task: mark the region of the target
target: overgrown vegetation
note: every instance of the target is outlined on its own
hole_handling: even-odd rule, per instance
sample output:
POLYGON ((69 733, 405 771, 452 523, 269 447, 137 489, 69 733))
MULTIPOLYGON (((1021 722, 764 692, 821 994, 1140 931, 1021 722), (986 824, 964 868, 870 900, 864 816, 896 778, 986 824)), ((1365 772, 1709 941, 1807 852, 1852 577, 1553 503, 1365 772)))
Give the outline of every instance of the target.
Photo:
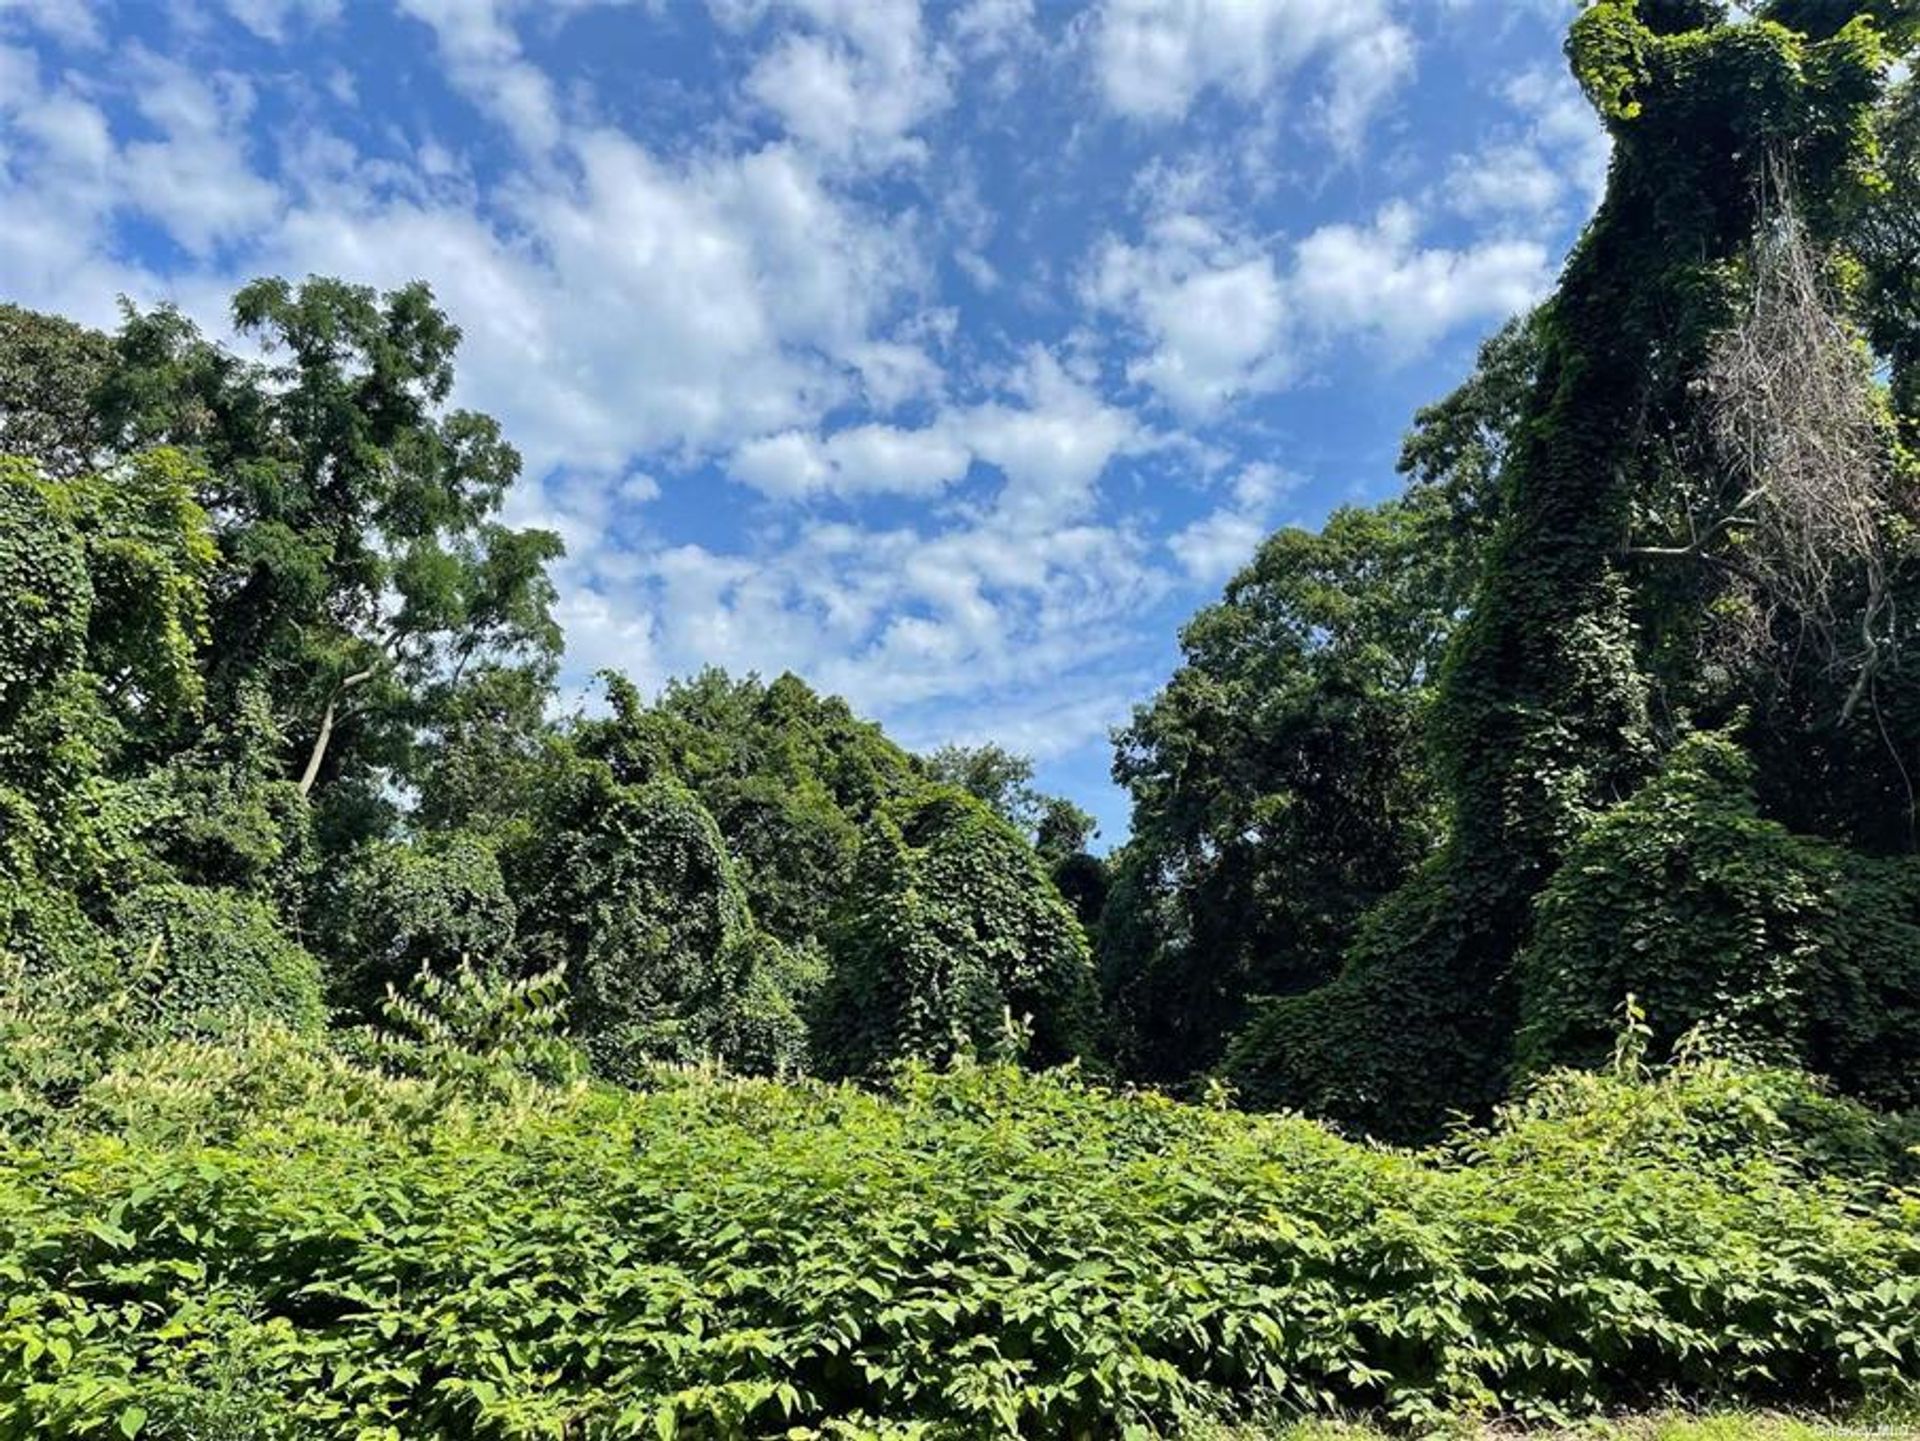
POLYGON ((1251 1117, 996 1067, 902 1072, 882 1091, 652 1070, 630 1090, 530 1078, 552 1017, 533 996, 485 1004, 471 981, 438 995, 383 1073, 283 1031, 252 1031, 221 1046, 181 1041, 123 1055, 52 1111, 27 1112, 0 1160, 0 1433, 40 1435, 491 1437, 796 1434, 1166 1434, 1284 1414, 1372 1412, 1407 1426, 1482 1413, 1556 1423, 1605 1407, 1740 1402, 1852 1405, 1896 1397, 1920 1364, 1920 1199, 1895 1187, 1915 1164, 1885 1122, 1792 1076, 1695 1061, 1658 1077, 1639 1070, 1633 1043, 1604 1072, 1555 1074, 1481 1131, 1418 1154, 1346 1142, 1306 1119, 1251 1117), (462 1048, 489 1035, 498 1060, 462 1048))
POLYGON ((1570 60, 1615 142, 1608 192, 1552 299, 1490 340, 1462 388, 1415 418, 1401 497, 1277 536, 1181 634, 1182 667, 1114 738, 1133 831, 1110 859, 1091 854, 1093 820, 997 744, 914 754, 798 678, 697 674, 651 695, 608 673, 592 714, 560 714, 552 535, 500 520, 520 460, 492 419, 448 407, 460 334, 422 283, 385 294, 327 278, 246 285, 232 317, 264 360, 209 342, 178 312, 128 310, 114 335, 0 306, 0 1435, 219 1437, 1165 1434, 1354 1411, 1402 1428, 1482 1415, 1545 1423, 1677 1402, 1836 1407, 1909 1395, 1920 1370, 1920 830, 1920 492, 1912 443, 1920 422, 1920 100, 1906 69, 1920 17, 1872 0, 1592 0, 1572 27, 1570 60))

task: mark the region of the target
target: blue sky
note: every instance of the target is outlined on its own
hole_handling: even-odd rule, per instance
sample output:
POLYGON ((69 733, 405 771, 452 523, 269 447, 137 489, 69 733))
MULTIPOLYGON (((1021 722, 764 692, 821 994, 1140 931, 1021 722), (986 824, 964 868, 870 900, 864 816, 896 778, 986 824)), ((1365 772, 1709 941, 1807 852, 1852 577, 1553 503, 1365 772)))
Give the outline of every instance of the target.
POLYGON ((465 332, 458 400, 500 416, 528 462, 510 514, 560 530, 571 552, 559 575, 572 681, 612 665, 649 687, 705 664, 799 674, 850 699, 912 746, 995 739, 1038 758, 1042 782, 1094 808, 1111 842, 1124 833, 1125 803, 1107 781, 1108 732, 1171 671, 1177 627, 1280 524, 1316 525, 1334 505, 1391 494, 1395 451, 1412 411, 1464 375, 1477 340, 1545 291, 1598 193, 1606 144, 1559 60, 1568 0, 732 0, 0 0, 0 296, 108 324, 116 295, 174 300, 218 334, 230 291, 253 275, 327 273, 386 286, 424 277, 465 332))

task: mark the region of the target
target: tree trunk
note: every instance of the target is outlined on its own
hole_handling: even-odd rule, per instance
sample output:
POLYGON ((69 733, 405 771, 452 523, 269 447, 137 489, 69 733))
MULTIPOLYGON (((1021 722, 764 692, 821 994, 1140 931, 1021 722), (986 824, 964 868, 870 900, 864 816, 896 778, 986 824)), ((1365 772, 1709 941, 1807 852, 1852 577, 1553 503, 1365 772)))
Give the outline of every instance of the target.
POLYGON ((298 785, 299 793, 304 797, 309 795, 318 775, 331 740, 340 703, 351 690, 371 679, 378 672, 373 668, 368 668, 349 676, 342 681, 329 699, 303 773, 298 785))

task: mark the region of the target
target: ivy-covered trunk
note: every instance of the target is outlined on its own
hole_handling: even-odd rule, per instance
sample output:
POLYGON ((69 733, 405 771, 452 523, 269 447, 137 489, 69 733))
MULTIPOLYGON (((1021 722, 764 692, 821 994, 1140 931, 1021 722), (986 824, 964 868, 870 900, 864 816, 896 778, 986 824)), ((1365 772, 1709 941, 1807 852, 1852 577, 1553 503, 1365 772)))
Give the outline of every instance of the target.
POLYGON ((1696 0, 1599 0, 1577 20, 1568 49, 1576 73, 1612 132, 1616 149, 1605 198, 1545 314, 1542 364, 1503 478, 1500 524, 1440 682, 1434 744, 1453 819, 1448 844, 1421 875, 1368 918, 1338 980, 1315 993, 1272 1003, 1235 1042, 1226 1070, 1251 1102, 1302 1107, 1401 1138, 1428 1135, 1456 1111, 1481 1111, 1504 1091, 1515 1023, 1512 960, 1527 936, 1534 900, 1591 816, 1632 792, 1658 751, 1648 705, 1663 637, 1635 620, 1649 614, 1627 569, 1636 513, 1654 504, 1698 429, 1699 381, 1712 338, 1734 313, 1740 266, 1760 223, 1764 177, 1784 165, 1812 224, 1830 228, 1868 172, 1872 109, 1884 81, 1887 52, 1864 3, 1848 24, 1805 34, 1764 18, 1731 22, 1725 6, 1696 0))

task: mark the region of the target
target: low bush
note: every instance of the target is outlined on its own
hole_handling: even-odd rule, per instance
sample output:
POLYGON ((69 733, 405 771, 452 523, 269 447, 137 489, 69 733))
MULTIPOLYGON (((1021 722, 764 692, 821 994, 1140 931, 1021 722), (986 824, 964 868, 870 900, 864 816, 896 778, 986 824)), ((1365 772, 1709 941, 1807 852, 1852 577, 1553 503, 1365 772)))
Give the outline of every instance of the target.
POLYGON ((1701 733, 1678 745, 1658 776, 1625 804, 1601 816, 1579 840, 1537 904, 1535 935, 1516 963, 1519 1019, 1515 1058, 1522 1072, 1597 1062, 1612 1043, 1614 1012, 1629 991, 1645 1005, 1656 1045, 1666 1048, 1698 1026, 1710 1028, 1720 1042, 1829 1076, 1841 1090, 1884 1108, 1920 1107, 1920 861, 1870 858, 1825 841, 1794 834, 1758 813, 1753 762, 1730 739, 1701 733))
POLYGON ((317 1030, 326 1018, 319 961, 288 937, 273 912, 263 901, 239 891, 164 882, 138 888, 116 904, 114 917, 127 964, 148 1007, 151 1028, 173 1035, 210 1035, 267 1018, 297 1029, 317 1030))
POLYGON ((582 1084, 463 1090, 347 1064, 316 1040, 258 1032, 218 1046, 186 1041, 133 1057, 89 1088, 60 1124, 0 1150, 0 1434, 45 1437, 553 1438, 867 1434, 1089 1436, 1165 1434, 1277 1412, 1370 1412, 1412 1426, 1475 1411, 1546 1420, 1667 1400, 1828 1406, 1898 1391, 1920 1375, 1920 1199, 1884 1181, 1823 1176, 1780 1098, 1803 1085, 1702 1062, 1651 1078, 1634 1069, 1551 1076, 1493 1126, 1423 1153, 1352 1144, 1301 1118, 1243 1116, 998 1068, 902 1073, 890 1093, 655 1071, 637 1094, 582 1084))

